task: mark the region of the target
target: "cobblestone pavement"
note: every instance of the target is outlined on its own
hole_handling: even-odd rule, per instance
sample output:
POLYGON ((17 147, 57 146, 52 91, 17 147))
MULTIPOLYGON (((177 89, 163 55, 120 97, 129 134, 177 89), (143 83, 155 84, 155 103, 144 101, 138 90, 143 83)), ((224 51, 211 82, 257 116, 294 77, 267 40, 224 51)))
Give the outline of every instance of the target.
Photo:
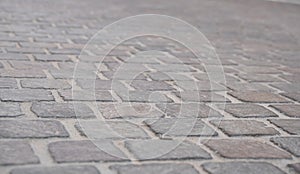
MULTIPOLYGON (((296 4, 258 0, 235 0, 147 1, 112 0, 108 2, 95 0, 53 0, 49 1, 31 0, 24 1, 8 0, 1 0, 0 7, 0 173, 21 174, 111 174, 166 173, 205 174, 265 174, 300 173, 300 61, 300 6, 296 4), (176 42, 160 37, 150 36, 130 39, 117 47, 103 60, 98 72, 91 71, 99 65, 99 53, 91 52, 84 56, 79 55, 87 41, 101 28, 121 18, 146 13, 152 13, 173 16, 188 22, 199 29, 212 43, 223 65, 226 82, 210 81, 203 63, 199 62, 186 48, 176 42), (100 126, 101 130, 89 136, 82 127, 88 121, 93 122, 87 129, 93 130, 100 126), (137 54, 155 49, 164 55, 142 55, 140 59, 134 59, 137 54), (177 144, 176 148, 165 154, 149 158, 153 154, 159 153, 177 144), (129 99, 123 90, 111 90, 112 82, 117 82, 118 89, 129 90, 129 99), (76 79, 73 79, 74 68, 79 61, 80 72, 76 79), (99 148, 90 140, 91 136, 102 144, 104 149, 99 148), (119 134, 113 134, 111 130, 101 127, 104 123, 119 134), (186 131, 194 120, 194 127, 187 135, 186 131), (119 67, 124 64, 123 72, 116 75, 119 67), (176 129, 170 129, 178 120, 179 124, 176 129), (98 76, 95 81, 87 77, 98 76), (133 75, 137 75, 134 80, 129 79, 133 75), (179 143, 183 137, 187 137, 183 142, 179 143), (119 155, 111 155, 107 150, 119 155), (142 69, 143 73, 135 74, 142 69), (226 103, 224 111, 222 104, 226 103)), ((110 41, 106 38, 100 38, 99 47, 104 46, 110 41)))

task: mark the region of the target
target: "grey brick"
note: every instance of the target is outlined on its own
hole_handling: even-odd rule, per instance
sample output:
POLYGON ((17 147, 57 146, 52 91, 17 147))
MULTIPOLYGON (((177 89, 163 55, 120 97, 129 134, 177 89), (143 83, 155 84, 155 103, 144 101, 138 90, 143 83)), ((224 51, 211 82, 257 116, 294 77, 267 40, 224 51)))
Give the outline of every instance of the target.
POLYGON ((56 68, 54 67, 53 64, 46 62, 42 62, 26 61, 9 61, 9 62, 13 68, 20 70, 26 70, 30 72, 30 71, 34 72, 34 70, 38 71, 54 69, 56 68))
POLYGON ((28 167, 16 168, 11 170, 10 174, 55 174, 53 173, 58 174, 100 174, 96 167, 88 165, 69 165, 67 166, 52 166, 32 167, 28 167))
POLYGON ((0 99, 3 101, 12 101, 19 102, 36 101, 53 101, 54 99, 50 91, 43 90, 39 89, 2 89, 4 90, 0 90, 0 99))
POLYGON ((222 117, 222 115, 218 112, 214 110, 208 106, 203 104, 191 103, 184 103, 180 104, 176 103, 169 103, 167 104, 156 104, 157 107, 163 112, 167 115, 174 117, 188 117, 195 118, 200 117, 198 118, 217 117, 222 117))
POLYGON ((222 162, 216 163, 206 163, 202 165, 205 170, 210 174, 239 174, 255 174, 259 173, 266 174, 285 174, 285 172, 284 172, 277 167, 269 163, 263 162, 242 162, 239 161, 235 162, 228 162, 220 163, 222 162))
MULTIPOLYGON (((53 142, 48 145, 49 150, 51 155, 55 161, 55 162, 59 163, 80 162, 96 162, 115 161, 126 161, 126 159, 123 159, 119 157, 116 157, 107 153, 99 148, 98 143, 97 146, 90 141, 80 140, 82 141, 65 141, 53 142)), ((115 149, 116 147, 110 142, 102 142, 105 146, 113 149, 114 150, 119 151, 119 149, 115 149)), ((119 152, 122 155, 125 157, 123 153, 119 152)))
POLYGON ((96 80, 86 79, 79 79, 76 81, 78 86, 79 86, 83 89, 87 89, 104 90, 110 90, 112 89, 112 85, 113 83, 117 83, 119 82, 108 80, 102 80, 98 79, 96 80))
POLYGON ((226 86, 231 89, 235 91, 264 91, 269 92, 274 91, 274 90, 268 87, 263 85, 260 83, 227 83, 226 86))
POLYGON ((168 84, 164 82, 158 81, 151 81, 139 80, 135 80, 131 82, 130 85, 137 90, 150 91, 162 91, 169 90, 173 90, 175 89, 168 84))
POLYGON ((6 48, 7 52, 10 53, 16 53, 31 54, 36 54, 34 53, 43 54, 47 53, 43 50, 45 49, 37 48, 6 48))
POLYGON ((214 136, 219 135, 214 130, 199 119, 181 118, 180 119, 176 118, 163 118, 159 119, 149 119, 144 121, 150 128, 155 134, 157 134, 162 137, 186 136, 196 136, 194 137, 203 136, 214 136))
POLYGON ((125 72, 119 71, 101 71, 102 74, 107 78, 111 80, 146 80, 146 76, 143 74, 137 74, 136 72, 132 71, 123 71, 125 72))
POLYGON ((62 124, 58 121, 50 120, 0 120, 0 138, 40 138, 61 137, 68 137, 69 135, 62 124))
POLYGON ((280 147, 288 151, 294 155, 294 156, 299 157, 300 157, 300 137, 274 137, 270 139, 272 140, 271 141, 278 145, 280 147))
POLYGON ((270 119, 269 121, 274 124, 278 127, 279 127, 285 131, 293 135, 300 135, 300 119, 270 119))
POLYGON ((290 84, 284 83, 272 83, 271 86, 272 86, 281 90, 281 91, 288 92, 299 92, 300 90, 300 83, 294 83, 290 84))
POLYGON ((24 88, 41 89, 70 89, 72 86, 66 81, 62 80, 44 79, 27 79, 25 80, 21 80, 20 82, 22 87, 24 88))
POLYGON ((81 135, 86 136, 91 139, 120 139, 145 138, 149 138, 149 137, 145 132, 139 125, 132 123, 129 121, 107 121, 87 120, 83 121, 83 120, 79 122, 81 123, 75 126, 77 129, 81 134, 81 135))
POLYGON ((283 81, 278 78, 268 74, 239 74, 238 76, 243 79, 249 82, 278 82, 283 81))
POLYGON ((195 159, 199 159, 197 160, 206 159, 211 159, 211 156, 204 150, 197 145, 189 142, 182 142, 175 140, 142 140, 144 141, 138 140, 128 140, 130 141, 125 141, 125 146, 129 151, 133 153, 135 157, 139 160, 174 160, 195 159))
POLYGON ((281 95, 282 95, 295 101, 296 101, 300 102, 300 93, 298 92, 294 92, 296 93, 281 93, 281 95))
POLYGON ((174 101, 168 97, 164 94, 159 92, 143 91, 115 91, 120 98, 121 98, 123 102, 134 102, 159 103, 169 103, 174 101))
POLYGON ((210 92, 206 92, 188 91, 185 91, 181 92, 177 92, 173 93, 178 97, 180 98, 185 102, 229 102, 229 100, 221 95, 210 92))
POLYGON ((274 108, 278 110, 286 115, 290 117, 295 117, 299 118, 300 116, 300 105, 295 104, 291 104, 289 105, 270 105, 274 108))
POLYGON ((150 73, 146 73, 152 80, 159 81, 191 81, 192 79, 185 75, 177 73, 171 73, 155 72, 148 72, 150 73))
POLYGON ((34 54, 35 60, 39 61, 52 62, 63 62, 72 61, 71 58, 66 55, 46 55, 40 54, 36 54, 35 55, 34 54))
POLYGON ((288 164, 288 167, 292 168, 296 173, 300 173, 300 163, 295 163, 293 164, 288 164))
POLYGON ((22 78, 46 78, 46 77, 45 73, 41 70, 0 70, 0 77, 5 77, 22 78))
POLYGON ((163 72, 192 72, 196 70, 194 70, 189 66, 182 64, 172 64, 172 66, 168 65, 163 65, 149 64, 148 66, 152 69, 163 72))
POLYGON ((276 135, 280 133, 274 129, 271 127, 266 125, 265 123, 254 120, 214 120, 210 122, 220 129, 226 134, 229 136, 255 136, 272 135, 276 135))
POLYGON ((291 158, 290 154, 268 143, 250 139, 216 139, 212 140, 213 139, 202 142, 211 149, 216 152, 220 155, 225 158, 236 159, 280 159, 291 158))
POLYGON ((113 104, 107 103, 102 103, 100 104, 99 105, 99 109, 103 116, 104 117, 108 119, 115 118, 123 118, 132 117, 134 118, 139 117, 143 118, 152 117, 162 117, 163 115, 163 113, 162 113, 153 107, 152 105, 144 103, 111 103, 113 104))
POLYGON ((96 74, 92 71, 85 70, 75 71, 71 70, 73 69, 62 69, 58 70, 54 69, 50 69, 52 70, 49 70, 50 74, 56 79, 75 79, 79 78, 94 79, 96 78, 96 74))
POLYGON ((29 59, 26 55, 22 54, 6 53, 0 53, 0 60, 29 60, 29 59))
POLYGON ((176 81, 176 85, 183 89, 183 90, 200 91, 226 91, 226 87, 224 87, 216 83, 207 81, 196 82, 194 81, 176 81))
POLYGON ((43 103, 39 102, 40 103, 34 102, 31 108, 31 109, 34 113, 40 117, 45 118, 95 118, 95 115, 93 111, 86 105, 82 103, 66 103, 42 102, 43 103))
MULTIPOLYGON (((262 106, 256 104, 242 103, 234 103, 230 104, 230 103, 225 105, 225 111, 231 114, 236 117, 242 118, 246 118, 267 117, 278 117, 276 114, 262 106)), ((222 109, 223 106, 218 106, 222 109)))
POLYGON ((74 90, 72 96, 72 91, 70 90, 60 90, 59 93, 65 101, 94 101, 111 102, 116 100, 112 97, 110 91, 97 91, 79 90, 74 90))
POLYGON ((21 112, 20 104, 16 103, 0 103, 0 117, 15 117, 23 115, 22 110, 21 112))
POLYGON ((54 49, 56 48, 52 49, 53 48, 49 49, 49 52, 52 54, 68 55, 78 55, 80 54, 80 50, 78 49, 65 49, 67 48, 61 49, 54 49))
POLYGON ((162 163, 149 163, 151 164, 135 165, 131 164, 127 165, 116 165, 110 166, 110 168, 116 171, 120 174, 141 174, 139 173, 148 174, 158 174, 156 173, 163 174, 171 174, 169 173, 176 174, 182 173, 189 174, 198 174, 197 170, 191 165, 189 164, 168 163, 160 164, 162 163))
POLYGON ((242 101, 247 102, 268 103, 280 103, 289 102, 289 101, 277 94, 269 92, 265 92, 249 91, 244 91, 242 92, 230 92, 229 94, 237 98, 242 101))
POLYGON ((8 88, 13 89, 18 88, 17 81, 16 79, 4 78, 0 78, 0 88, 8 88))
POLYGON ((38 158, 34 153, 31 147, 27 142, 23 141, 0 141, 0 165, 16 165, 31 164, 35 164, 39 163, 39 159, 38 158))

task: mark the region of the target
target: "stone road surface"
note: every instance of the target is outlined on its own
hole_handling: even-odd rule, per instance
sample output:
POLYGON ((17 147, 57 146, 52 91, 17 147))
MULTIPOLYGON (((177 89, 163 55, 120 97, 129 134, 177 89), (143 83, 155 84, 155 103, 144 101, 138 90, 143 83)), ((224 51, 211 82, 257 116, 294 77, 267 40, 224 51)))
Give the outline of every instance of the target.
MULTIPOLYGON (((53 0, 49 1, 33 0, 0 0, 0 174, 23 174, 141 174, 165 174, 169 173, 202 174, 267 174, 300 173, 300 32, 300 4, 253 0, 201 0, 145 1, 114 0, 106 2, 101 0, 53 0), (131 39, 116 47, 103 61, 97 73, 93 71, 99 64, 99 53, 91 51, 84 56, 79 55, 85 44, 99 30, 118 19, 144 13, 162 14, 179 18, 197 27, 210 41, 215 48, 223 65, 226 82, 209 81, 204 63, 199 61, 183 46, 166 38, 150 36, 131 39), (82 128, 83 123, 91 121, 88 130, 97 130, 97 126, 109 125, 117 134, 104 127, 90 135, 82 128), (91 138, 95 139, 107 149, 120 155, 113 155, 95 145, 91 138), (177 144, 181 142, 169 152, 155 157, 151 156, 177 144), (164 55, 143 55, 143 51, 155 50, 164 55), (73 79, 74 68, 79 61, 80 73, 73 79), (110 90, 113 82, 117 83, 118 90, 110 90), (121 73, 115 75, 119 67, 125 64, 121 73), (186 133, 192 122, 195 125, 189 133, 186 133), (181 123, 174 129, 170 129, 175 122, 181 123), (96 81, 87 77, 97 76, 96 81), (134 80, 130 79, 132 75, 137 75, 134 80), (224 111, 222 104, 226 103, 224 111), (183 137, 187 138, 181 143, 183 137)), ((106 47, 110 38, 101 38, 96 47, 106 47)))

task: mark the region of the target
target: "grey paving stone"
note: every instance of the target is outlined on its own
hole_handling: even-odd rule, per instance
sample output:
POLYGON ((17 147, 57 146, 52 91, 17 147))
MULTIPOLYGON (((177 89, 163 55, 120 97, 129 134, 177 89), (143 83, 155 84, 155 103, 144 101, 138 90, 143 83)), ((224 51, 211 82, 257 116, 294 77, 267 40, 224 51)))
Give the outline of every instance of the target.
POLYGON ((238 76, 243 79, 249 82, 278 82, 283 81, 278 78, 268 74, 239 74, 238 76))
POLYGON ((78 55, 80 54, 80 50, 78 49, 65 49, 67 48, 61 49, 51 49, 53 48, 49 49, 49 52, 52 54, 68 55, 78 55))
POLYGON ((189 90, 194 91, 226 91, 226 87, 223 87, 223 86, 213 82, 207 81, 196 82, 194 81, 176 81, 176 85, 180 87, 181 89, 189 91, 189 90))
POLYGON ((184 173, 187 174, 198 174, 197 170, 191 165, 190 164, 164 163, 165 164, 157 163, 149 163, 151 164, 135 165, 131 164, 127 165, 114 165, 110 166, 110 169, 117 171, 120 174, 137 174, 141 173, 146 174, 158 174, 156 173, 165 174, 171 174, 169 173, 176 174, 184 173))
POLYGON ((99 106, 99 110, 105 118, 109 119, 116 118, 145 118, 158 117, 162 117, 163 115, 163 113, 156 109, 151 105, 146 103, 115 103, 109 104, 111 103, 102 103, 97 106, 99 106))
POLYGON ((10 174, 55 174, 53 173, 58 174, 100 174, 100 173, 96 167, 88 165, 70 165, 66 166, 49 166, 31 167, 24 167, 12 169, 10 172, 10 174))
POLYGON ((218 94, 217 94, 210 92, 206 92, 188 91, 185 91, 181 92, 175 92, 174 94, 178 97, 182 99, 182 101, 187 102, 231 102, 228 99, 218 94))
POLYGON ((83 70, 78 71, 74 72, 74 70, 70 69, 62 69, 58 70, 54 69, 50 69, 52 70, 49 70, 50 74, 56 79, 75 79, 79 78, 94 79, 96 78, 96 75, 93 71, 83 70))
POLYGON ((6 53, 0 53, 0 60, 29 60, 29 59, 26 55, 22 54, 6 53))
POLYGON ((107 78, 111 80, 145 80, 148 78, 143 74, 139 74, 133 71, 123 71, 125 72, 117 71, 101 71, 102 74, 107 78))
POLYGON ((55 69, 55 68, 52 63, 47 62, 43 62, 27 61, 9 61, 9 64, 14 68, 18 70, 23 70, 32 71, 37 70, 35 71, 40 70, 38 71, 46 70, 55 69))
POLYGON ((300 102, 300 93, 296 92, 294 93, 281 93, 281 95, 282 95, 295 101, 296 101, 300 102))
POLYGON ((295 135, 300 135, 300 119, 270 119, 269 121, 274 124, 278 127, 282 129, 290 134, 295 135))
MULTIPOLYGON (((226 104, 225 107, 225 111, 231 114, 236 117, 243 118, 247 118, 266 117, 278 117, 276 114, 262 106, 256 104, 242 103, 228 103, 230 104, 226 104)), ((224 107, 225 106, 218 106, 221 108, 219 109, 223 109, 224 107)))
POLYGON ((39 54, 35 54, 34 56, 35 60, 39 61, 52 62, 52 61, 55 62, 63 62, 72 61, 72 60, 69 56, 65 55, 49 55, 39 54))
POLYGON ((300 76, 295 74, 291 75, 282 75, 278 76, 280 77, 290 82, 291 82, 295 83, 300 81, 300 76))
POLYGON ((107 102, 111 102, 115 101, 110 92, 111 91, 99 91, 81 90, 73 90, 73 95, 71 90, 60 90, 59 93, 65 101, 96 101, 107 102))
POLYGON ((54 100, 54 96, 53 98, 51 91, 44 90, 40 89, 3 89, 1 90, 0 91, 0 99, 3 101, 23 102, 34 101, 52 101, 54 100))
POLYGON ((282 91, 287 92, 299 92, 300 90, 300 83, 290 83, 292 84, 284 83, 273 83, 270 85, 282 91))
POLYGON ((75 126, 77 129, 81 134, 81 135, 86 136, 91 139, 132 139, 139 138, 143 139, 145 138, 149 138, 149 137, 142 128, 138 125, 125 120, 111 121, 88 120, 87 120, 83 121, 80 121, 80 124, 76 124, 75 126))
POLYGON ((59 62, 58 65, 60 69, 70 70, 74 71, 75 69, 77 70, 92 71, 96 71, 97 69, 97 67, 95 63, 85 62, 75 62, 77 63, 71 62, 59 62))
POLYGON ((216 131, 206 124, 199 119, 181 118, 180 119, 176 118, 161 118, 159 119, 149 119, 144 121, 150 128, 155 134, 157 134, 162 137, 166 137, 183 136, 183 137, 188 136, 194 137, 203 136, 216 136, 218 135, 216 131))
POLYGON ((175 73, 171 73, 155 72, 148 72, 150 73, 146 73, 152 80, 159 81, 191 81, 192 79, 187 76, 183 74, 175 73))
POLYGON ((222 117, 222 115, 218 112, 214 110, 208 106, 203 104, 193 103, 184 103, 180 104, 176 103, 169 103, 167 104, 156 104, 157 107, 164 113, 169 116, 176 117, 188 117, 195 118, 200 117, 198 118, 217 117, 222 117))
POLYGON ((265 92, 249 91, 244 91, 242 92, 229 92, 230 95, 237 98, 242 101, 247 102, 267 103, 282 103, 289 102, 288 100, 284 98, 277 94, 269 92, 265 92))
POLYGON ((278 167, 266 162, 242 162, 238 161, 236 162, 228 162, 220 163, 222 162, 216 163, 205 163, 202 165, 205 170, 210 174, 255 174, 259 173, 268 174, 285 174, 285 172, 284 172, 278 168, 278 167))
POLYGON ((282 159, 291 158, 291 155, 288 153, 268 143, 262 142, 257 140, 249 139, 213 139, 202 142, 204 143, 204 144, 224 158, 235 159, 282 159))
POLYGON ((294 104, 291 104, 287 105, 272 105, 270 106, 278 110, 286 115, 290 117, 295 117, 299 118, 300 116, 300 105, 294 104))
POLYGON ((184 64, 172 64, 172 66, 168 65, 164 65, 158 64, 160 65, 152 64, 147 65, 152 69, 163 72, 192 72, 196 70, 194 70, 188 66, 184 64))
POLYGON ((65 128, 64 127, 59 121, 51 120, 22 120, 18 119, 20 120, 0 120, 0 138, 40 138, 61 137, 68 137, 69 135, 65 128))
POLYGON ((25 80, 21 80, 20 82, 22 87, 24 88, 41 89, 70 89, 72 86, 66 81, 62 80, 44 79, 27 79, 25 80))
POLYGON ((0 77, 4 77, 21 78, 46 78, 46 74, 41 70, 33 70, 35 71, 31 70, 9 70, 5 69, 7 70, 0 70, 0 77))
POLYGON ((86 104, 80 103, 63 103, 45 102, 35 102, 34 104, 33 102, 31 109, 38 117, 47 118, 95 118, 95 115, 93 111, 86 104))
POLYGON ((43 49, 39 48, 6 48, 7 52, 10 53, 18 53, 29 54, 33 54, 37 53, 40 54, 44 54, 46 53, 43 49))
POLYGON ((148 91, 159 91, 174 90, 174 88, 170 85, 164 82, 158 81, 151 81, 139 80, 135 80, 130 83, 129 82, 130 86, 131 86, 137 90, 148 91))
POLYGON ((0 88, 4 88, 13 89, 18 88, 17 81, 16 79, 6 78, 0 78, 0 88))
POLYGON ((227 83, 226 86, 234 91, 266 91, 266 92, 270 91, 270 92, 275 90, 270 88, 266 86, 265 86, 260 83, 227 83))
MULTIPOLYGON (((85 140, 82 140, 78 141, 63 141, 53 142, 48 145, 49 151, 55 162, 60 163, 81 162, 97 162, 116 161, 126 161, 126 159, 122 159, 122 158, 111 155, 100 149, 98 145, 97 146, 90 141, 85 140)), ((104 144, 108 147, 111 148, 115 148, 115 146, 110 142, 101 142, 104 144)), ((120 152, 118 153, 122 154, 124 153, 120 152)))
POLYGON ((288 167, 292 168, 296 173, 300 173, 300 163, 295 163, 293 164, 288 164, 288 167))
POLYGON ((271 141, 278 145, 280 147, 288 151, 294 155, 294 156, 299 157, 300 157, 300 137, 274 137, 270 139, 272 140, 271 141))
POLYGON ((39 163, 39 159, 34 153, 29 143, 24 141, 0 141, 0 166, 11 165, 18 165, 31 164, 35 164, 39 163))
POLYGON ((20 104, 16 103, 0 103, 0 117, 15 117, 23 115, 23 113, 21 109, 20 104))
POLYGON ((117 83, 116 81, 106 80, 102 80, 96 79, 98 80, 84 79, 78 79, 76 82, 78 86, 82 88, 83 89, 87 89, 104 90, 111 90, 112 88, 113 83, 117 83))
POLYGON ((189 142, 182 142, 175 140, 142 140, 144 141, 138 140, 127 140, 129 141, 125 141, 125 147, 139 160, 174 160, 195 159, 199 160, 204 159, 211 159, 211 157, 209 153, 208 153, 197 145, 189 142))
POLYGON ((281 72, 276 69, 272 67, 263 67, 263 68, 259 66, 241 66, 239 69, 244 72, 247 73, 262 74, 280 74, 281 72))
POLYGON ((229 136, 255 136, 272 135, 276 135, 281 134, 273 128, 265 124, 265 123, 254 120, 214 120, 210 122, 220 129, 226 134, 229 136))
POLYGON ((121 98, 123 102, 135 102, 152 103, 169 103, 174 101, 168 97, 164 94, 159 92, 143 91, 115 91, 120 98, 121 98))

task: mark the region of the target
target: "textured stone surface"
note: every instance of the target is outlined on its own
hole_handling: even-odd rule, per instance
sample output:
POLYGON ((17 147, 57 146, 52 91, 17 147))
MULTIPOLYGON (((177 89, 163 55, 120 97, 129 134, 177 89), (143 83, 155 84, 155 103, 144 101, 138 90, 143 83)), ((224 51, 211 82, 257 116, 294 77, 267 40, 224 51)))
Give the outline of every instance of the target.
POLYGON ((298 92, 294 92, 296 93, 284 93, 280 94, 291 99, 295 101, 296 101, 300 102, 300 93, 298 92))
POLYGON ((229 94, 237 98, 242 101, 246 102, 250 102, 267 103, 280 103, 289 102, 289 101, 277 94, 276 94, 269 92, 263 92, 249 91, 246 91, 242 92, 230 92, 229 94))
POLYGON ((282 174, 286 173, 284 172, 277 167, 269 163, 263 162, 226 162, 224 163, 206 163, 202 165, 206 171, 210 174, 232 174, 234 173, 239 174, 237 173, 244 174, 255 174, 259 173, 268 174, 282 174))
POLYGON ((140 160, 147 160, 154 159, 161 160, 190 159, 211 159, 210 155, 196 144, 191 143, 187 142, 182 142, 175 140, 147 140, 143 141, 137 140, 130 140, 125 142, 125 146, 129 151, 133 153, 136 158, 140 160))
POLYGON ((94 118, 95 116, 94 112, 86 105, 81 103, 60 103, 48 102, 38 103, 34 102, 31 108, 31 110, 38 116, 44 118, 94 118))
POLYGON ((7 88, 11 89, 18 88, 17 81, 15 79, 7 78, 0 78, 0 88, 7 88))
POLYGON ((122 91, 115 91, 120 98, 121 98, 123 102, 134 102, 151 103, 169 103, 173 101, 173 100, 168 97, 167 96, 163 94, 158 92, 142 91, 130 91, 126 92, 122 91))
POLYGON ((294 164, 288 164, 288 167, 292 168, 296 173, 300 173, 300 163, 296 163, 294 164))
POLYGON ((45 167, 26 167, 18 168, 11 170, 11 174, 55 174, 53 173, 58 174, 100 174, 96 167, 92 166, 84 165, 71 165, 67 166, 63 166, 45 167))
POLYGON ((300 135, 300 119, 273 119, 269 120, 269 121, 274 124, 278 127, 289 133, 293 135, 300 135))
POLYGON ((116 171, 120 174, 136 174, 140 173, 147 174, 158 174, 156 173, 163 174, 171 174, 169 173, 176 174, 182 173, 191 174, 198 174, 197 170, 192 166, 188 164, 180 164, 166 163, 162 164, 156 163, 149 163, 151 164, 135 165, 116 165, 110 166, 111 169, 116 171))
POLYGON ((30 70, 0 70, 0 77, 4 77, 19 78, 46 78, 46 74, 41 70, 34 70, 36 71, 30 70))
POLYGON ((34 153, 31 147, 27 142, 23 141, 0 141, 0 165, 9 165, 28 164, 34 164, 39 163, 39 159, 38 158, 34 153))
POLYGON ((163 118, 159 119, 150 119, 145 121, 146 124, 150 127, 153 132, 159 135, 164 137, 183 136, 215 136, 218 134, 213 129, 200 120, 198 119, 189 119, 167 118, 163 118))
POLYGON ((290 117, 300 117, 300 105, 292 104, 288 105, 270 105, 273 107, 286 115, 290 117))
POLYGON ((115 103, 111 104, 105 103, 101 103, 98 108, 99 110, 105 118, 109 119, 114 118, 127 118, 131 117, 135 118, 138 117, 142 118, 153 117, 159 117, 163 116, 163 113, 158 110, 152 105, 144 103, 132 103, 128 104, 124 103, 120 104, 121 103, 115 103))
POLYGON ((292 153, 294 156, 299 157, 300 157, 300 137, 274 137, 276 138, 272 138, 271 141, 272 141, 279 146, 284 149, 292 153))
POLYGON ((189 117, 194 118, 201 117, 199 118, 214 117, 222 117, 222 115, 218 112, 208 106, 203 104, 193 103, 184 103, 180 104, 174 103, 166 104, 156 104, 157 107, 164 113, 169 116, 176 117, 189 117))
MULTIPOLYGON (((51 155, 57 163, 76 162, 88 162, 119 161, 123 161, 124 159, 110 155, 103 151, 90 141, 60 141, 58 142, 54 142, 49 144, 49 150, 51 154, 51 155)), ((105 144, 112 147, 111 148, 115 147, 110 143, 105 144)))
POLYGON ((29 80, 21 80, 21 86, 24 88, 41 89, 67 89, 71 88, 71 85, 66 81, 60 80, 42 79, 31 79, 29 80))
POLYGON ((69 135, 65 128, 64 127, 61 123, 57 121, 43 120, 0 120, 0 138, 40 138, 61 137, 68 137, 69 135))
POLYGON ((264 143, 256 140, 244 139, 220 139, 216 140, 209 140, 203 143, 207 146, 214 151, 220 155, 225 158, 236 159, 274 159, 291 158, 290 154, 268 143, 264 143))
POLYGON ((231 104, 226 104, 225 107, 221 105, 220 108, 221 109, 225 108, 225 111, 231 114, 236 117, 244 118, 257 117, 278 117, 276 114, 262 106, 254 104, 240 103, 233 103, 231 104))
POLYGON ((220 129, 226 134, 229 136, 256 136, 271 135, 275 135, 279 134, 279 132, 273 128, 265 124, 265 123, 254 120, 215 120, 210 122, 220 129))
POLYGON ((182 92, 176 92, 175 95, 180 98, 185 102, 228 102, 229 100, 222 96, 211 92, 206 92, 188 91, 184 91, 182 92))
POLYGON ((152 91, 159 91, 172 90, 175 89, 168 84, 164 82, 158 81, 151 81, 139 80, 135 80, 131 82, 130 85, 137 90, 152 91))
POLYGON ((108 102, 115 101, 115 100, 112 96, 110 92, 111 91, 97 91, 79 90, 72 90, 74 91, 68 90, 60 90, 59 93, 65 101, 97 101, 108 102))
POLYGON ((0 99, 3 101, 24 102, 31 101, 53 101, 54 99, 50 91, 42 90, 24 89, 2 89, 4 90, 0 90, 0 99))
POLYGON ((0 117, 14 117, 23 115, 23 112, 21 111, 20 104, 16 103, 0 103, 0 117))

